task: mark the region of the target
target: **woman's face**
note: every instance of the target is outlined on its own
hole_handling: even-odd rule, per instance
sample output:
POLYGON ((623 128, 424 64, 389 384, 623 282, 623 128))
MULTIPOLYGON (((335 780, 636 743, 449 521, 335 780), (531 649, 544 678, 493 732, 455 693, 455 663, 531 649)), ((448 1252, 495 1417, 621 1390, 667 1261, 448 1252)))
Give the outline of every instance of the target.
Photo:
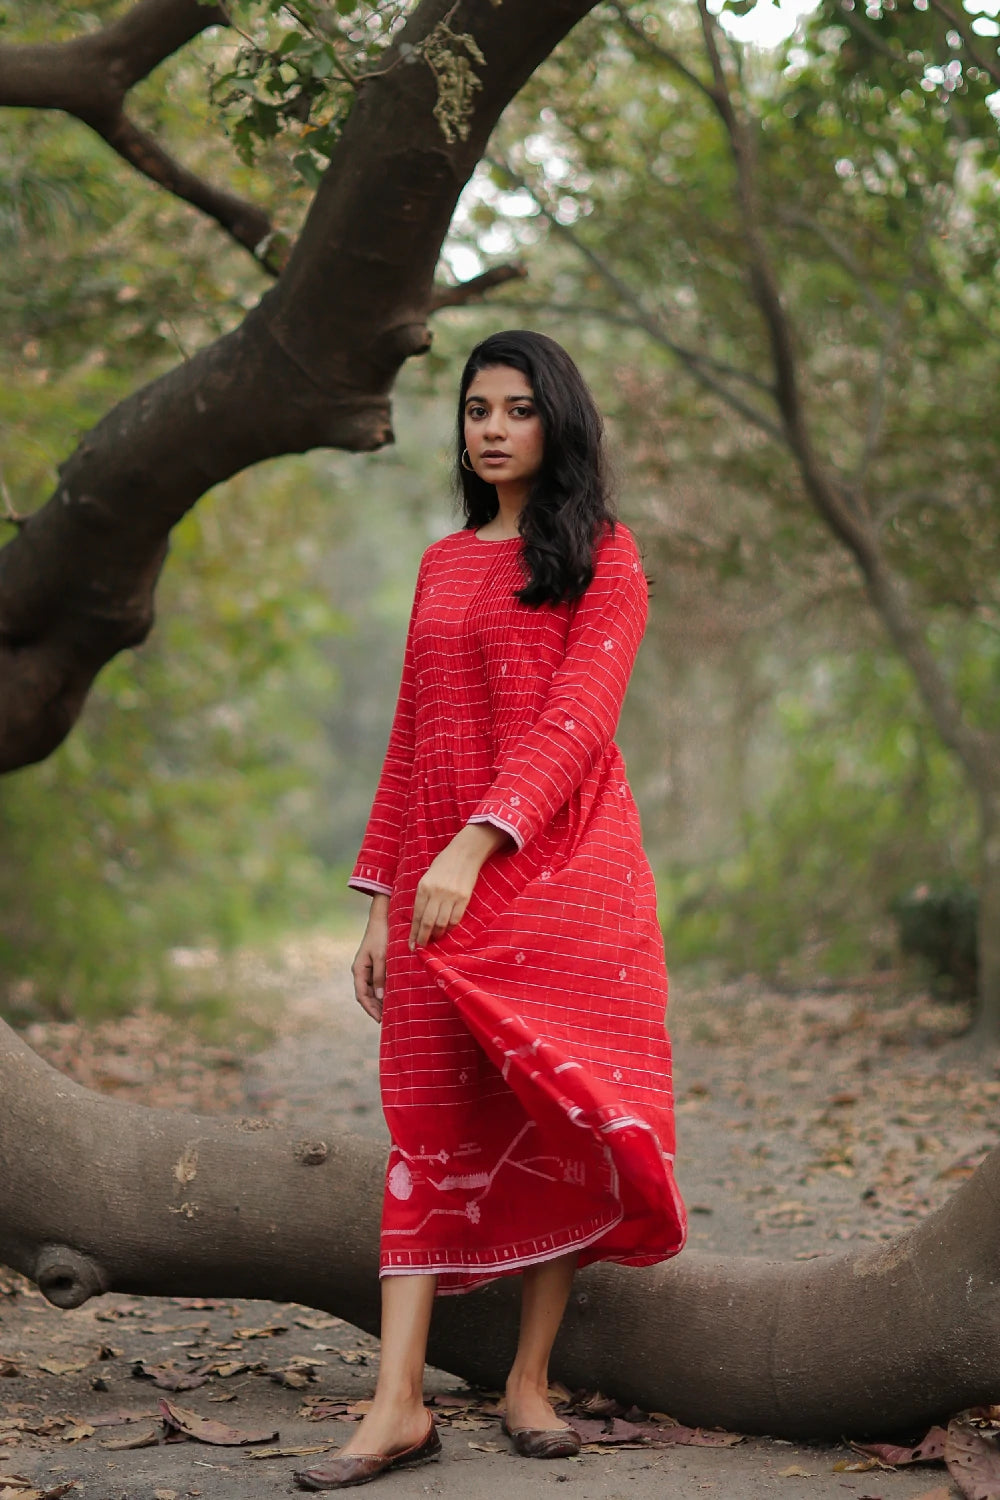
POLYGON ((541 468, 544 450, 544 436, 541 419, 535 406, 531 386, 526 376, 512 367, 499 365, 484 369, 474 376, 467 390, 464 407, 464 438, 470 461, 477 474, 488 483, 528 490, 541 468))

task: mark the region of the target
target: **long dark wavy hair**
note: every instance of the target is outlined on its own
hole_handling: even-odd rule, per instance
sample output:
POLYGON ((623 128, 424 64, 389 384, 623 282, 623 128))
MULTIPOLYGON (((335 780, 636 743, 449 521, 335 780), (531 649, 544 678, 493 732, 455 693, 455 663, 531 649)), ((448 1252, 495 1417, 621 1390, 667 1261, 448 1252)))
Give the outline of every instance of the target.
POLYGON ((529 380, 544 436, 543 463, 518 521, 523 540, 522 561, 529 580, 515 595, 523 604, 534 605, 578 598, 592 581, 594 548, 607 522, 613 531, 617 519, 610 490, 602 418, 577 366, 563 348, 550 337, 528 330, 509 330, 489 336, 474 347, 463 370, 459 392, 455 475, 466 518, 466 529, 479 529, 496 516, 499 507, 495 487, 462 465, 465 400, 472 381, 483 370, 503 365, 517 369, 529 380))

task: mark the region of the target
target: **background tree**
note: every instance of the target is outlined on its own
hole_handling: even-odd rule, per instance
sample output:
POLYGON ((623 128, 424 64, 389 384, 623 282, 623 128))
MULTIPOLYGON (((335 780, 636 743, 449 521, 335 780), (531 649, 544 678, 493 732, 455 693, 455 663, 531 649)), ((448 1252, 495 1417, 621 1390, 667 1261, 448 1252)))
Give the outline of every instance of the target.
MULTIPOLYGON (((704 510, 716 509, 719 479, 737 505, 716 528, 715 551, 724 572, 773 580, 782 563, 801 575, 785 601, 806 595, 868 602, 911 675, 924 715, 961 768, 979 818, 981 1035, 1000 1035, 1000 744, 996 706, 998 598, 992 556, 1000 530, 997 496, 997 215, 996 124, 984 102, 998 68, 991 42, 953 30, 937 9, 867 16, 822 5, 774 68, 742 53, 702 6, 646 15, 621 11, 615 32, 589 21, 534 82, 522 106, 531 120, 546 90, 547 124, 533 139, 512 117, 491 153, 497 185, 525 193, 566 254, 550 283, 562 306, 577 304, 643 333, 683 376, 640 380, 632 434, 661 449, 664 490, 673 495, 683 473, 704 510), (830 554, 832 541, 856 564, 856 584, 830 554), (755 492, 773 502, 770 516, 739 499, 755 492), (746 533, 751 514, 765 527, 764 538, 746 533), (578 72, 590 68, 590 89, 578 91, 578 72), (727 424, 708 436, 722 405, 727 424)), ((674 553, 691 540, 670 499, 660 509, 674 553)))

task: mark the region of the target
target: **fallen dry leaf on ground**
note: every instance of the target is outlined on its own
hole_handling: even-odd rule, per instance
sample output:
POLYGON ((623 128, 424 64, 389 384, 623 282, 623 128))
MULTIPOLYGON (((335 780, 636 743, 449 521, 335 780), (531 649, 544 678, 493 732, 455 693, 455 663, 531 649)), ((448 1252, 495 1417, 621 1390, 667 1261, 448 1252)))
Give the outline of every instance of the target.
POLYGON ((18 1480, 13 1485, 0 1480, 4 1484, 4 1488, 0 1489, 0 1500, 58 1500, 77 1486, 77 1480, 66 1481, 43 1491, 36 1489, 30 1481, 18 1480))
POLYGON ((965 1500, 1000 1500, 1000 1450, 993 1438, 976 1429, 963 1415, 950 1423, 947 1432, 944 1455, 948 1470, 965 1500))
POLYGON ((156 1387, 174 1392, 197 1389, 207 1381, 211 1367, 203 1366, 195 1370, 179 1370, 171 1360, 159 1365, 148 1365, 142 1360, 136 1360, 132 1366, 133 1379, 150 1379, 156 1387))
POLYGON ((89 1358, 82 1361, 66 1361, 50 1358, 38 1362, 37 1368, 43 1372, 59 1376, 80 1373, 92 1362, 89 1358))
POLYGON ((306 1398, 305 1403, 297 1410, 297 1415, 310 1421, 320 1421, 348 1414, 348 1402, 331 1397, 313 1396, 306 1398))
POLYGON ((66 1443, 75 1443, 94 1436, 96 1428, 92 1425, 87 1423, 77 1423, 62 1433, 61 1440, 66 1443))
POLYGON ((652 1427, 652 1442, 659 1445, 669 1445, 719 1447, 732 1447, 745 1442, 745 1435, 718 1429, 691 1428, 675 1423, 665 1427, 652 1427))
POLYGON ((330 1443, 322 1444, 292 1446, 286 1447, 268 1447, 255 1450, 247 1456, 253 1459, 268 1459, 278 1457, 296 1457, 312 1455, 327 1452, 335 1445, 330 1443))
POLYGON ((202 1417, 198 1414, 161 1399, 158 1406, 167 1426, 197 1441, 216 1446, 238 1446, 273 1442, 280 1436, 276 1430, 254 1432, 236 1429, 219 1422, 202 1417))
POLYGON ((141 1429, 123 1438, 105 1440, 100 1443, 101 1447, 109 1451, 130 1451, 158 1445, 162 1437, 162 1429, 141 1429))
POLYGON ((946 1430, 939 1426, 932 1427, 918 1445, 911 1447, 887 1443, 851 1444, 858 1451, 873 1456, 884 1464, 894 1467, 918 1463, 936 1462, 942 1460, 945 1455, 946 1430))

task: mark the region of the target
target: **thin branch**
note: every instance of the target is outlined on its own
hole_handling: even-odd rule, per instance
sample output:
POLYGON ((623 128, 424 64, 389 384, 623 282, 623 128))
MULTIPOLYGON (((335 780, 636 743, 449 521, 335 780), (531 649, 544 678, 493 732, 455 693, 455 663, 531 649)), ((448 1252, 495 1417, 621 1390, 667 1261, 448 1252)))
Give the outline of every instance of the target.
POLYGON ((111 123, 94 127, 112 149, 143 175, 214 220, 239 244, 251 252, 261 265, 273 275, 279 275, 289 252, 288 244, 277 235, 270 217, 262 208, 223 188, 219 188, 193 173, 164 150, 156 139, 122 113, 111 123))
POLYGON ((975 66, 989 74, 995 84, 1000 85, 1000 61, 995 54, 992 58, 983 56, 978 50, 975 34, 972 30, 968 17, 953 9, 943 0, 929 0, 930 5, 961 37, 968 51, 970 59, 975 66))
POLYGON ((776 374, 776 393, 786 440, 797 461, 803 484, 818 513, 858 562, 870 598, 898 651, 910 668, 940 736, 962 762, 978 794, 995 780, 996 737, 974 728, 965 720, 962 703, 930 648, 921 621, 910 604, 905 582, 889 568, 869 518, 853 506, 848 492, 821 463, 814 448, 797 377, 794 332, 780 292, 761 227, 761 209, 757 190, 754 142, 734 104, 716 42, 715 24, 705 0, 697 0, 706 47, 735 166, 738 202, 748 251, 751 288, 769 337, 776 374))
POLYGON ((461 306, 480 300, 490 290, 513 281, 526 279, 528 274, 526 267, 521 263, 510 263, 493 267, 465 282, 455 285, 435 284, 430 309, 433 313, 443 308, 461 306))
MULTIPOLYGON (((578 317, 607 323, 612 326, 649 334, 645 326, 634 316, 617 312, 609 308, 580 303, 566 304, 551 301, 508 298, 501 304, 506 308, 529 314, 543 313, 560 317, 578 317)), ((766 395, 773 397, 773 387, 752 372, 740 369, 686 346, 672 345, 670 350, 680 349, 692 360, 733 381, 742 382, 766 395)))
POLYGON ((895 64, 906 63, 905 55, 885 41, 877 32, 854 8, 853 0, 842 0, 838 8, 843 22, 851 30, 874 52, 895 64))
POLYGON ((833 258, 837 260, 855 283, 860 294, 872 312, 883 322, 891 321, 892 313, 889 307, 873 290, 865 270, 847 247, 843 240, 830 230, 820 221, 798 208, 781 208, 778 214, 779 221, 788 227, 804 229, 817 237, 833 258))
POLYGON ((907 300, 918 279, 915 266, 922 243, 926 238, 928 227, 925 223, 920 236, 920 242, 912 247, 913 265, 902 286, 880 346, 878 366, 872 388, 863 450, 852 481, 856 496, 860 497, 865 489, 872 464, 880 444, 886 414, 889 377, 897 358, 904 321, 904 312, 907 300))
POLYGON ((634 20, 620 0, 606 0, 609 6, 617 15, 624 29, 644 46, 647 51, 658 58, 679 73, 686 81, 705 95, 713 104, 717 104, 714 90, 683 62, 677 54, 666 48, 652 37, 634 20))
MULTIPOLYGON (((702 386, 711 390, 735 411, 776 441, 784 441, 782 429, 755 406, 731 390, 717 374, 718 365, 700 353, 677 343, 667 332, 659 318, 650 312, 631 288, 600 255, 582 241, 570 227, 559 220, 538 189, 521 176, 506 161, 484 156, 484 160, 509 176, 512 181, 530 194, 552 229, 569 243, 601 277, 622 303, 632 309, 636 326, 646 332, 649 337, 676 357, 702 386)), ((752 379, 744 371, 732 371, 733 375, 745 381, 752 379)), ((773 388, 764 387, 772 397, 773 388)))
POLYGON ((168 57, 209 26, 227 24, 227 15, 221 6, 200 4, 198 0, 140 0, 130 11, 98 32, 58 43, 0 45, 0 105, 60 109, 90 127, 127 162, 145 176, 214 220, 273 275, 278 275, 287 256, 287 248, 264 210, 226 189, 214 186, 179 163, 149 134, 128 118, 123 107, 128 91, 168 57))

